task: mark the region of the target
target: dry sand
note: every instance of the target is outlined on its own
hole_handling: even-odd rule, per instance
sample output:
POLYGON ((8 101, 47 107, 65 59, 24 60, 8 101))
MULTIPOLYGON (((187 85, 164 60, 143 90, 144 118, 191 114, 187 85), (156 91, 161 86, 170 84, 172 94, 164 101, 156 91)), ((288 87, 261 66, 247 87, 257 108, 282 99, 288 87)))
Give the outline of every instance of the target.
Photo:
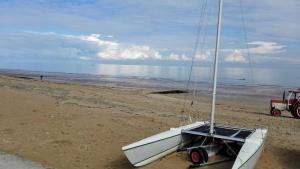
MULTIPOLYGON (((28 79, 0 76, 0 150, 49 166, 59 169, 99 169, 104 168, 111 169, 132 168, 121 151, 121 147, 127 144, 178 125, 180 121, 180 110, 182 109, 184 94, 170 94, 166 95, 150 94, 151 89, 142 89, 102 86, 85 85, 74 83, 58 83, 28 79)), ((218 113, 216 117, 218 122, 250 127, 261 126, 269 126, 269 132, 266 144, 265 150, 257 164, 257 169, 275 169, 288 168, 295 169, 300 168, 300 120, 292 118, 287 112, 284 117, 278 118, 269 116, 269 103, 258 99, 232 99, 227 98, 218 98, 217 109, 218 113)), ((186 168, 189 164, 185 153, 175 153, 142 168, 149 169, 173 169, 186 168)), ((209 96, 200 96, 194 103, 194 107, 191 111, 193 116, 202 119, 209 119, 210 100, 209 96)), ((205 168, 224 168, 223 164, 205 168)))

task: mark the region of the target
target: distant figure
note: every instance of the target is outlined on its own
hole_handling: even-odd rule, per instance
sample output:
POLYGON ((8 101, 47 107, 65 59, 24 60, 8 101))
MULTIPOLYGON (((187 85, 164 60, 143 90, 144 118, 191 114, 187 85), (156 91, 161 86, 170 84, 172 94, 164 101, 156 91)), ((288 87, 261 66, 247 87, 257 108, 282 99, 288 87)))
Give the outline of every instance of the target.
POLYGON ((43 75, 40 75, 40 79, 42 82, 43 78, 43 75))

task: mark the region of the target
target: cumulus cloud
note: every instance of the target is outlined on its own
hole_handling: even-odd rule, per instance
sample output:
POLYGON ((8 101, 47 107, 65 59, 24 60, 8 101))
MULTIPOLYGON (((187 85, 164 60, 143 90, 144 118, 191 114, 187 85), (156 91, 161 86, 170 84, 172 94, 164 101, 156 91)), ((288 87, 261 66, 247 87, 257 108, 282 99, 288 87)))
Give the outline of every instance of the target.
POLYGON ((190 60, 190 58, 189 58, 185 55, 184 54, 180 55, 178 54, 172 53, 165 59, 168 60, 172 60, 179 61, 186 60, 190 60))
POLYGON ((241 51, 236 49, 237 50, 235 50, 225 58, 226 63, 227 62, 240 63, 246 63, 247 61, 245 57, 244 57, 242 52, 241 51))
POLYGON ((96 57, 101 59, 114 60, 138 60, 153 59, 157 60, 162 59, 162 55, 157 51, 153 49, 148 46, 130 45, 126 45, 111 41, 101 39, 100 35, 98 34, 93 34, 89 35, 85 35, 77 36, 69 35, 65 35, 67 38, 71 38, 88 42, 88 43, 92 43, 98 47, 98 50, 96 54, 96 57))
MULTIPOLYGON (((172 52, 168 53, 159 51, 149 46, 144 45, 128 44, 118 42, 113 39, 113 37, 108 39, 106 35, 95 34, 85 35, 69 35, 45 32, 22 32, 20 33, 1 34, 0 45, 0 57, 3 57, 15 59, 29 59, 34 60, 39 59, 43 60, 46 59, 50 59, 59 61, 63 59, 88 61, 105 60, 154 60, 177 61, 190 61, 192 58, 184 53, 178 53, 172 52)), ((249 43, 250 47, 249 52, 257 58, 261 57, 263 61, 263 56, 274 57, 270 54, 276 54, 285 51, 285 47, 274 42, 255 41, 249 43)), ((244 63, 248 62, 245 56, 247 49, 223 49, 221 54, 227 56, 223 59, 227 62, 244 63)), ((198 61, 211 62, 213 59, 213 53, 214 49, 205 49, 203 52, 199 53, 194 57, 198 61)))
POLYGON ((211 58, 211 52, 208 50, 204 52, 197 53, 195 57, 196 60, 204 61, 208 61, 211 60, 212 56, 211 58))
POLYGON ((8 56, 12 58, 24 58, 33 59, 37 58, 44 59, 53 59, 57 60, 64 59, 77 59, 86 61, 91 60, 161 60, 187 61, 191 59, 184 54, 171 53, 161 54, 160 52, 149 46, 143 45, 128 44, 120 43, 111 39, 107 40, 104 35, 96 34, 86 35, 69 35, 46 32, 21 32, 23 33, 1 34, 0 47, 1 56, 8 56))
POLYGON ((248 51, 251 56, 261 57, 267 55, 269 55, 266 57, 273 57, 270 55, 285 52, 285 46, 279 44, 275 42, 258 41, 254 41, 249 43, 247 43, 251 46, 255 45, 253 46, 255 47, 249 47, 249 49, 226 49, 222 51, 229 53, 225 58, 226 63, 227 62, 238 63, 247 63, 247 59, 245 57, 246 53, 248 53, 248 51))
POLYGON ((140 46, 134 45, 127 47, 122 46, 118 44, 116 45, 108 46, 104 46, 101 52, 97 53, 97 57, 104 59, 124 60, 136 60, 140 59, 141 60, 150 59, 154 59, 159 60, 157 59, 162 59, 162 57, 159 52, 147 46, 140 46))
MULTIPOLYGON (((184 61, 189 61, 192 59, 184 54, 180 54, 172 53, 167 57, 166 56, 166 60, 184 61)), ((208 50, 204 52, 198 52, 195 57, 195 60, 202 61, 210 61, 212 60, 212 56, 210 51, 208 50)))
MULTIPOLYGON (((182 54, 172 53, 168 55, 164 55, 164 56, 158 51, 148 46, 142 45, 128 45, 108 40, 104 40, 102 39, 100 34, 93 34, 89 35, 79 35, 81 36, 65 35, 66 39, 67 38, 75 39, 87 42, 87 43, 91 43, 97 46, 97 50, 96 57, 100 59, 113 60, 145 60, 149 59, 156 60, 163 60, 184 61, 188 61, 192 59, 184 54, 182 54)), ((210 61, 211 59, 211 53, 209 50, 201 53, 197 53, 196 57, 196 60, 206 61, 210 61)))
POLYGON ((82 56, 80 57, 79 58, 79 59, 84 60, 92 60, 90 57, 82 56))
POLYGON ((276 42, 271 42, 259 41, 256 41, 248 43, 250 45, 255 45, 256 47, 249 48, 249 52, 255 54, 273 54, 280 53, 285 51, 285 46, 277 44, 276 42))

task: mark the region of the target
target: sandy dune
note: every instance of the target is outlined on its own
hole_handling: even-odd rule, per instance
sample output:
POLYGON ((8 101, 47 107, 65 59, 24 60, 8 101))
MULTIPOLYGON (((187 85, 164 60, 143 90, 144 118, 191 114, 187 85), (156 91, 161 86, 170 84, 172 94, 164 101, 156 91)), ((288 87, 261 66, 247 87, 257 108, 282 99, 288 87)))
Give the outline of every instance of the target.
MULTIPOLYGON (((96 169, 105 168, 109 169, 132 168, 121 152, 121 147, 130 143, 180 124, 180 112, 183 108, 184 94, 170 94, 166 95, 150 94, 150 89, 142 89, 102 86, 85 85, 74 83, 60 83, 0 76, 0 150, 49 166, 60 169, 96 169)), ((297 169, 300 165, 300 120, 294 119, 287 112, 283 118, 270 117, 268 112, 269 102, 254 98, 246 99, 234 99, 219 97, 217 105, 217 122, 250 127, 265 126, 270 128, 265 150, 257 165, 257 169, 277 169, 286 168, 297 169)), ((186 168, 189 164, 185 153, 175 153, 145 167, 145 169, 155 168, 173 169, 186 168)), ((195 100, 193 108, 189 108, 192 117, 207 120, 209 116, 210 100, 208 96, 203 95, 195 100)), ((224 168, 223 164, 205 168, 224 168)))

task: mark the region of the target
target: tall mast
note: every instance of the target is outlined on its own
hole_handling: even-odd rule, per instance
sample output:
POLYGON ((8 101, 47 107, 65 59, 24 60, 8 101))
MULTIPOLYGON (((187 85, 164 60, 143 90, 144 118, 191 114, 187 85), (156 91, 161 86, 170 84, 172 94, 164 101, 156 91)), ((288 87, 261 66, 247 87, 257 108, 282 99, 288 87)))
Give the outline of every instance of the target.
POLYGON ((215 51, 214 66, 214 70, 213 87, 212 97, 211 114, 210 130, 210 134, 213 135, 214 127, 214 123, 215 109, 216 91, 217 82, 218 68, 219 49, 220 43, 221 28, 222 22, 222 16, 223 4, 223 0, 219 0, 219 7, 218 22, 217 29, 216 44, 215 51))

